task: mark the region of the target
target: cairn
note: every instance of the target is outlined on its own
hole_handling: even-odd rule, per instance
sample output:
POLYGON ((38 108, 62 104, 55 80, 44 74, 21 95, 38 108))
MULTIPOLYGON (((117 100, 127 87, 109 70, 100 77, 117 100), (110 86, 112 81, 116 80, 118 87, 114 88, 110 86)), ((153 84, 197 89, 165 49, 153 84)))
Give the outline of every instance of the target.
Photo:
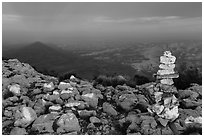
POLYGON ((177 78, 180 76, 174 71, 175 65, 176 57, 171 55, 171 52, 169 51, 165 51, 163 56, 160 57, 160 64, 159 66, 160 70, 158 70, 156 77, 157 81, 157 85, 155 86, 154 91, 155 102, 151 107, 149 110, 149 112, 154 113, 158 116, 158 120, 163 126, 167 126, 168 123, 172 123, 179 115, 178 110, 178 101, 176 97, 174 95, 175 92, 177 92, 176 88, 173 86, 174 82, 173 83, 173 78, 177 78))

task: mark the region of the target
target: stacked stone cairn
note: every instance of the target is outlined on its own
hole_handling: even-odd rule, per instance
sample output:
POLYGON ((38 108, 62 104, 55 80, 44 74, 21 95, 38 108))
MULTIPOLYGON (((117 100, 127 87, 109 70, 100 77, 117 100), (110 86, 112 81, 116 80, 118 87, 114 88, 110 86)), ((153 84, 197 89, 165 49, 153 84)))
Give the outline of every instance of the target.
POLYGON ((160 71, 159 69, 156 76, 157 82, 157 83, 154 89, 154 94, 153 92, 155 99, 155 103, 147 110, 150 112, 155 114, 159 117, 158 120, 163 126, 167 126, 168 122, 172 122, 176 120, 177 119, 179 115, 178 110, 178 106, 179 104, 177 99, 174 95, 177 91, 175 87, 173 86, 174 82, 173 83, 173 78, 177 78, 180 76, 174 71, 175 65, 176 57, 171 55, 171 52, 169 51, 165 51, 163 56, 160 57, 160 66, 159 64, 160 71))

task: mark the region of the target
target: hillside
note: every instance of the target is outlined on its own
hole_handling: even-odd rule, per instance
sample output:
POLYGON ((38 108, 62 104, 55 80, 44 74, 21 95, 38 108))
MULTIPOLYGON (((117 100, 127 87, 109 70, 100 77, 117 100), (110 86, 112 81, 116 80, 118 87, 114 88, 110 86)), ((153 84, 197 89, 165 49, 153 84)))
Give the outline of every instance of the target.
MULTIPOLYGON (((170 135, 174 134, 168 125, 164 126, 162 121, 158 121, 158 118, 154 115, 150 114, 147 109, 151 104, 151 94, 155 89, 155 82, 144 84, 140 86, 136 85, 132 88, 126 85, 118 85, 115 87, 109 86, 95 85, 91 82, 74 77, 73 76, 61 82, 56 78, 39 73, 28 64, 19 62, 17 59, 2 60, 2 134, 5 135, 9 134, 12 135, 65 135, 63 134, 70 135, 120 135, 170 135)), ((178 90, 176 96, 179 100, 179 117, 174 121, 175 127, 174 128, 178 129, 178 134, 202 134, 202 125, 199 120, 197 121, 193 121, 202 116, 202 86, 193 83, 190 88, 183 90, 178 90)))

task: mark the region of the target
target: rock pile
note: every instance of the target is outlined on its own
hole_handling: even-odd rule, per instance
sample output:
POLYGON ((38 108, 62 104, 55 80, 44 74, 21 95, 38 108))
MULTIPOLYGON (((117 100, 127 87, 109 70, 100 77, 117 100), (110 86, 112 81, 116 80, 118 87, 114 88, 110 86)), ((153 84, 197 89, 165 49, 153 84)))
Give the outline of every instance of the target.
MULTIPOLYGON (((15 59, 2 61, 2 129, 2 133, 5 135, 9 134, 14 135, 44 135, 42 134, 50 135, 72 134, 85 135, 105 135, 128 134, 145 135, 154 134, 158 135, 165 134, 173 134, 171 130, 168 126, 164 127, 158 122, 156 117, 148 112, 148 107, 152 103, 143 91, 143 88, 150 93, 156 89, 157 83, 149 83, 133 88, 123 85, 119 85, 114 88, 112 86, 106 87, 99 85, 93 86, 93 83, 71 76, 70 79, 60 82, 54 77, 46 76, 37 72, 28 64, 22 63, 15 59)), ((200 102, 202 95, 201 85, 194 85, 186 90, 178 91, 178 95, 180 100, 179 112, 180 114, 175 122, 178 129, 180 129, 181 133, 191 124, 192 127, 195 122, 200 121, 202 106, 200 102), (192 105, 185 105, 181 102, 188 102, 190 101, 195 103, 192 105), (197 119, 192 120, 192 117, 197 119), (192 121, 190 123, 186 121, 192 121)))
POLYGON ((178 107, 179 103, 177 99, 174 95, 177 91, 175 87, 173 85, 173 78, 178 78, 178 74, 176 74, 174 70, 175 66, 176 57, 172 56, 170 51, 165 51, 163 56, 160 57, 160 62, 161 64, 159 66, 160 70, 158 70, 157 75, 157 79, 158 83, 155 88, 154 91, 155 103, 149 111, 152 113, 156 113, 159 117, 158 119, 163 126, 167 126, 168 122, 173 122, 179 115, 178 111, 178 107))

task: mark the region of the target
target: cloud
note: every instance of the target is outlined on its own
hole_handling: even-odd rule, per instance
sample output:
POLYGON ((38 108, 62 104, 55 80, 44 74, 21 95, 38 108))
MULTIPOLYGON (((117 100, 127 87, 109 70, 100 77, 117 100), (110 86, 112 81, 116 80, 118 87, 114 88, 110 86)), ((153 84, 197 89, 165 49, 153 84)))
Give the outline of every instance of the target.
POLYGON ((3 14, 2 17, 2 21, 7 23, 8 22, 14 22, 22 20, 22 16, 18 15, 10 14, 3 14))
POLYGON ((195 19, 196 21, 199 17, 190 18, 186 18, 178 16, 161 16, 145 17, 128 18, 119 19, 115 19, 110 17, 105 17, 106 16, 102 17, 97 17, 92 20, 97 23, 101 23, 118 24, 126 24, 130 23, 137 24, 150 24, 165 23, 178 22, 186 20, 185 21, 191 20, 191 21, 195 19))

